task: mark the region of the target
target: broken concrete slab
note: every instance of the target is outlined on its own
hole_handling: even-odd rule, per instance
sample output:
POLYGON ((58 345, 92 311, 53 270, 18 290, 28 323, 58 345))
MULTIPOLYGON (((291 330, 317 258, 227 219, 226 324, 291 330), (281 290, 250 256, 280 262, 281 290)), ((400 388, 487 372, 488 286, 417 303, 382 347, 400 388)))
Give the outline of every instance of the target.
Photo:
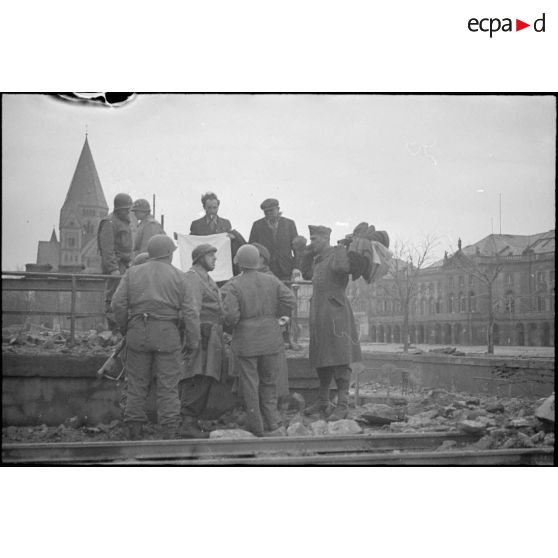
POLYGON ((313 435, 318 436, 324 436, 329 434, 329 430, 327 422, 323 420, 319 420, 311 423, 310 425, 313 435))
POLYGON ((377 426, 388 424, 399 420, 403 418, 401 412, 396 410, 389 405, 381 404, 367 404, 363 407, 364 411, 359 414, 356 419, 370 425, 377 426))
POLYGON ((540 406, 538 406, 535 412, 535 416, 540 420, 547 421, 550 423, 554 424, 555 420, 555 397, 554 393, 546 399, 544 401, 540 406))
POLYGON ((482 434, 487 431, 487 426, 483 422, 470 420, 465 420, 457 422, 457 427, 462 431, 466 433, 473 434, 482 434))
POLYGON ((356 421, 349 419, 343 419, 328 423, 329 435, 350 435, 359 434, 363 432, 362 428, 360 426, 356 421))

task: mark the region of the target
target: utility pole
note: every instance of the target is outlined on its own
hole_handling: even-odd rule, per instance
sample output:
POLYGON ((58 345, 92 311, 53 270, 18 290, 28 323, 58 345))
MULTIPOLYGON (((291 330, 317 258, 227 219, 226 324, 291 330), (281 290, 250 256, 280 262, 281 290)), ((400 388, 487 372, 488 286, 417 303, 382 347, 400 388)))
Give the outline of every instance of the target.
POLYGON ((152 213, 154 218, 155 218, 156 202, 156 197, 154 193, 152 197, 153 203, 152 202, 153 209, 152 213))
POLYGON ((502 196, 500 192, 499 197, 499 230, 500 236, 502 233, 502 211, 501 206, 502 196))

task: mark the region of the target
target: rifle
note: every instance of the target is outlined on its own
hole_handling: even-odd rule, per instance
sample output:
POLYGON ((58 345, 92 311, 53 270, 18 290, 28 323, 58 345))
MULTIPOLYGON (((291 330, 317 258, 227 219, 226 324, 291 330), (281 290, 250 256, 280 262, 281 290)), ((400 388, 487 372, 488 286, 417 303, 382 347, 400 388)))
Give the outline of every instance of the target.
POLYGON ((117 377, 110 375, 116 367, 117 362, 117 358, 120 353, 125 347, 125 338, 123 338, 114 348, 112 353, 102 366, 97 372, 97 376, 100 380, 101 377, 116 381, 120 380, 121 377, 124 371, 124 366, 117 377))

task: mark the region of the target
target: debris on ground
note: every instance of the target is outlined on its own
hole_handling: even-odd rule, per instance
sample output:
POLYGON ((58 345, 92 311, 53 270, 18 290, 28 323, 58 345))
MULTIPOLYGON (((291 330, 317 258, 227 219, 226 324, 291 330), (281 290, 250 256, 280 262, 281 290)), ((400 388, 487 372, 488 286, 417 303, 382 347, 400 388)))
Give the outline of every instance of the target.
MULTIPOLYGON (((543 398, 482 396, 439 389, 423 388, 420 392, 404 396, 375 395, 366 398, 369 402, 357 407, 350 407, 347 419, 328 423, 323 417, 306 417, 299 411, 304 398, 290 397, 298 402, 280 413, 280 427, 272 432, 266 432, 264 436, 320 436, 386 433, 404 433, 409 434, 435 432, 466 433, 479 438, 468 447, 472 449, 486 449, 552 447, 555 441, 554 426, 554 396, 543 398)), ((76 415, 68 418, 60 425, 8 426, 2 429, 3 443, 38 442, 74 442, 124 440, 125 436, 124 424, 118 419, 92 424, 84 417, 76 415)), ((210 432, 211 439, 237 439, 254 437, 251 433, 245 430, 246 414, 242 409, 237 408, 227 412, 218 419, 203 421, 203 430, 210 432)), ((154 424, 145 424, 142 435, 144 439, 161 439, 161 434, 154 424)), ((436 451, 452 451, 458 447, 446 440, 436 451)))
POLYGON ((445 354, 455 356, 464 356, 467 354, 461 351, 460 351, 455 347, 445 347, 441 348, 437 348, 431 349, 427 352, 432 353, 445 354))
POLYGON ((36 353, 37 351, 85 354, 108 354, 121 340, 123 335, 99 328, 83 332, 76 332, 72 342, 69 330, 51 329, 41 325, 33 324, 28 324, 21 326, 9 326, 2 329, 2 343, 7 346, 3 350, 20 353, 31 352, 36 353))

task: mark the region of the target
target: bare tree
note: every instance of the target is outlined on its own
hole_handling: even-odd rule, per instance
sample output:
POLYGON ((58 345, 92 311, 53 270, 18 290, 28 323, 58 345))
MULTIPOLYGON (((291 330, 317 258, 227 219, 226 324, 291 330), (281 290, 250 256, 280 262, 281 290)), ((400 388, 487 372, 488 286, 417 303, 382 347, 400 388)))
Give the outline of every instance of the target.
POLYGON ((479 255, 469 256, 463 253, 460 246, 458 249, 448 260, 451 264, 463 271, 470 274, 477 279, 480 283, 485 285, 487 291, 486 295, 487 299, 486 303, 487 311, 487 350, 488 354, 494 354, 494 335, 495 313, 497 308, 501 302, 501 298, 495 295, 494 285, 504 267, 504 263, 498 255, 493 255, 485 256, 479 255))
POLYGON ((393 256, 389 273, 386 277, 395 288, 395 294, 400 304, 403 320, 402 328, 403 348, 404 352, 408 352, 409 344, 409 318, 411 305, 417 297, 419 278, 422 270, 433 262, 433 254, 438 245, 438 241, 436 237, 430 234, 417 244, 410 242, 396 241, 392 248, 393 256))

